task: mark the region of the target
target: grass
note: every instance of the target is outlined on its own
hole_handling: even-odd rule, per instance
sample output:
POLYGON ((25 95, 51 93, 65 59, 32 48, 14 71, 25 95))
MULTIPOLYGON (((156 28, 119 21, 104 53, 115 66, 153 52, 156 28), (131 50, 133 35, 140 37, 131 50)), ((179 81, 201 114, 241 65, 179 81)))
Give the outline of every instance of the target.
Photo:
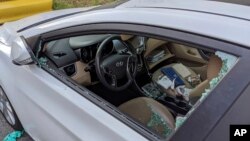
POLYGON ((116 1, 114 0, 53 0, 53 9, 55 10, 68 8, 81 7, 85 7, 89 6, 100 5, 116 1))

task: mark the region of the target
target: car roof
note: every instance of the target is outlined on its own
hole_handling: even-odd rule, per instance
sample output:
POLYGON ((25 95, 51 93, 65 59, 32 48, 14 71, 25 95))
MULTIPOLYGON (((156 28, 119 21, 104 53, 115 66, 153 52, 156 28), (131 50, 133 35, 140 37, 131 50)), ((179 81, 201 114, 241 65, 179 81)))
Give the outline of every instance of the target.
MULTIPOLYGON (((121 4, 115 8, 110 8, 103 10, 97 10, 85 12, 58 18, 35 26, 24 30, 18 33, 18 34, 28 38, 40 34, 67 27, 86 24, 97 23, 130 23, 150 25, 179 30, 215 38, 227 41, 250 47, 250 39, 249 41, 250 33, 250 16, 246 13, 250 13, 250 9, 246 6, 211 1, 191 0, 183 2, 176 0, 154 0, 150 1, 146 0, 133 0, 121 4)), ((15 23, 11 24, 15 26, 15 23)))
POLYGON ((20 32, 25 30, 36 25, 37 25, 51 21, 56 21, 57 19, 64 18, 93 9, 97 9, 118 8, 144 8, 167 9, 171 9, 187 11, 193 11, 202 13, 207 13, 220 15, 232 17, 241 19, 250 20, 250 16, 248 13, 250 12, 250 8, 247 6, 245 6, 233 4, 221 2, 202 0, 191 0, 187 1, 179 0, 151 0, 153 1, 147 0, 123 0, 116 2, 109 5, 100 6, 99 8, 92 7, 88 8, 77 8, 62 10, 55 11, 42 14, 29 18, 21 19, 20 21, 16 21, 23 24, 15 24, 18 26, 15 26, 16 31, 20 32))
POLYGON ((120 5, 116 8, 160 8, 181 10, 192 11, 201 12, 220 15, 233 17, 237 18, 250 20, 250 7, 242 5, 239 5, 231 3, 221 2, 217 1, 199 0, 132 0, 120 5))

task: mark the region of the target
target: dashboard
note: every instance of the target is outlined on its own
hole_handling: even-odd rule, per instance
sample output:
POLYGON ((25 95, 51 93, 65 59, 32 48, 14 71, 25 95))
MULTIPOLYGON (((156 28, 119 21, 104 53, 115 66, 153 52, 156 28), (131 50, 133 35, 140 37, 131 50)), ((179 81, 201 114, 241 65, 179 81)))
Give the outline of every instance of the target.
MULTIPOLYGON (((44 45, 45 49, 44 53, 46 56, 58 69, 63 71, 67 75, 71 77, 72 78, 76 78, 80 81, 79 77, 84 76, 86 77, 86 74, 90 75, 92 79, 95 79, 96 75, 95 73, 94 62, 96 54, 98 48, 102 42, 104 40, 110 36, 112 36, 108 34, 104 34, 100 35, 87 35, 75 37, 66 38, 57 40, 56 41, 52 41, 44 45)), ((102 56, 105 56, 110 54, 113 52, 121 52, 128 51, 126 45, 117 40, 113 40, 113 41, 109 43, 106 45, 102 56)))
MULTIPOLYGON (((87 63, 94 59, 98 47, 103 40, 110 36, 111 35, 104 34, 102 35, 88 35, 61 39, 54 41, 50 42, 44 46, 46 46, 46 48, 45 55, 59 68, 66 66, 75 62, 79 60, 81 60, 85 63, 87 63)), ((113 44, 111 43, 112 44, 108 45, 106 51, 105 49, 105 53, 110 53, 113 49, 113 44)))
MULTIPOLYGON (((67 75, 80 83, 85 84, 89 84, 97 80, 95 70, 94 62, 98 48, 103 41, 113 35, 107 34, 99 34, 97 35, 86 35, 80 36, 61 39, 49 42, 44 45, 44 53, 46 56, 58 69, 63 71, 67 75), (89 78, 86 80, 83 78, 89 78)), ((186 46, 170 43, 160 40, 138 36, 130 36, 125 41, 122 37, 122 40, 127 42, 124 44, 118 40, 114 40, 105 46, 102 56, 108 55, 114 52, 131 52, 138 54, 138 63, 137 72, 141 71, 146 68, 150 70, 154 67, 158 65, 159 66, 161 62, 163 62, 169 58, 176 57, 178 58, 191 59, 190 61, 199 62, 205 63, 207 59, 214 52, 208 51, 209 52, 204 51, 200 52, 200 50, 190 48, 186 46), (165 56, 156 62, 151 62, 147 60, 154 52, 160 49, 164 51, 165 56), (196 53, 199 55, 190 55, 190 51, 192 53, 196 53), (139 55, 143 53, 145 55, 139 55), (144 65, 147 64, 147 67, 144 65), (127 49, 130 48, 131 50, 127 49)))

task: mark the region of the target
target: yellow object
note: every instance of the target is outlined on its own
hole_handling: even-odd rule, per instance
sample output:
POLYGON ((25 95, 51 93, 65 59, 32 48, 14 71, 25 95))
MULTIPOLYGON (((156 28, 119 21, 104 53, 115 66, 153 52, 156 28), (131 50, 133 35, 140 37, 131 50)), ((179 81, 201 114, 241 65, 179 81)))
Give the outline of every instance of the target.
POLYGON ((19 19, 39 13, 49 11, 53 10, 52 9, 52 0, 0 0, 0 23, 5 23, 3 22, 11 21, 19 19))

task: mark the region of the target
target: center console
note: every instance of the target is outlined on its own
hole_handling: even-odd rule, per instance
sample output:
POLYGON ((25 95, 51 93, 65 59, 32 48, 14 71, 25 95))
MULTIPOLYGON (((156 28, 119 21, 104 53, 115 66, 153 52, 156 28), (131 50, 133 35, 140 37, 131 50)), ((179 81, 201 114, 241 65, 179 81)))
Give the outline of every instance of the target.
POLYGON ((180 96, 181 97, 176 97, 164 95, 160 97, 156 100, 158 101, 164 105, 168 108, 174 111, 179 114, 184 115, 188 114, 187 113, 192 107, 189 103, 189 102, 184 99, 184 98, 180 96))
POLYGON ((149 83, 142 87, 142 89, 144 92, 145 96, 150 97, 156 100, 164 105, 169 109, 172 111, 173 111, 178 114, 185 115, 192 107, 187 100, 185 100, 183 96, 180 95, 176 96, 171 95, 167 93, 161 91, 159 87, 155 84, 153 83, 149 83))

